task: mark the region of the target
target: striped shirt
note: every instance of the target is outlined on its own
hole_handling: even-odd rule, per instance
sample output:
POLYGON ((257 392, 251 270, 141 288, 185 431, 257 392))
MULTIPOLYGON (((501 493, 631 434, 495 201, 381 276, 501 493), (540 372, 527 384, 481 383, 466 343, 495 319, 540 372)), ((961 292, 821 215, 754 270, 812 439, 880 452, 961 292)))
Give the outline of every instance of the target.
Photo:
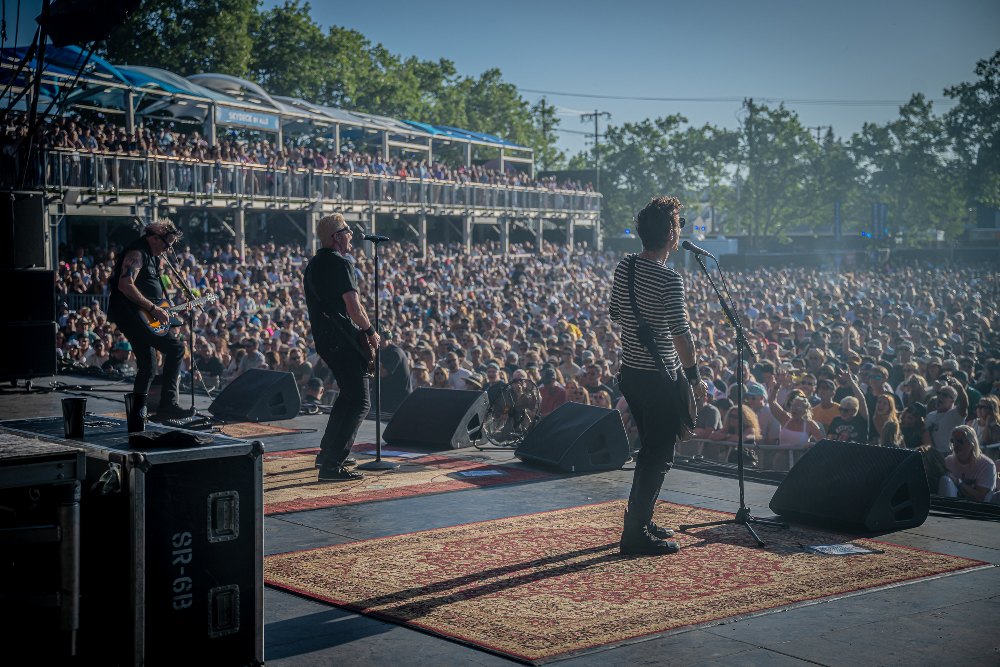
MULTIPOLYGON (((690 328, 684 300, 684 281, 677 272, 659 263, 637 256, 635 263, 635 293, 637 305, 643 317, 652 330, 666 368, 677 371, 681 364, 673 344, 672 337, 685 334, 690 328)), ((628 290, 628 273, 629 257, 625 257, 617 266, 614 277, 610 309, 611 319, 622 326, 623 364, 635 369, 658 370, 653 356, 640 344, 637 333, 638 325, 634 317, 628 290)))

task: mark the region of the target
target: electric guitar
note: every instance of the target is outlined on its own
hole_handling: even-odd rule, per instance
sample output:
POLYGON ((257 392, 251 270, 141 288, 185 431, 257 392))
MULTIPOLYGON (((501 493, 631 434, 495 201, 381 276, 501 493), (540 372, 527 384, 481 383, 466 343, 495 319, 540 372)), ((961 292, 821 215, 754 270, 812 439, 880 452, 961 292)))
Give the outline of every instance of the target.
POLYGON ((207 303, 213 303, 217 301, 218 297, 215 293, 210 293, 195 300, 174 306, 171 306, 166 299, 162 300, 158 305, 171 316, 171 320, 167 322, 161 322, 155 319, 151 313, 144 309, 139 309, 139 314, 140 318, 153 335, 162 336, 167 335, 171 326, 175 326, 182 323, 172 318, 173 314, 191 307, 195 307, 207 303))

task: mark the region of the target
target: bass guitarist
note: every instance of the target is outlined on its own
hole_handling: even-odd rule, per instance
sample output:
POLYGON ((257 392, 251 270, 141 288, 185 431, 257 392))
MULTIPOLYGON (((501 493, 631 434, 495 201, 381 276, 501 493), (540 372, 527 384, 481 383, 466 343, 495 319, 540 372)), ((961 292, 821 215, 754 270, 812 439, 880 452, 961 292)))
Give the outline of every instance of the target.
POLYGON ((343 481, 363 479, 363 473, 348 469, 357 461, 349 457, 358 431, 371 406, 366 379, 370 350, 379 348, 380 338, 370 321, 360 298, 354 267, 343 255, 351 248, 352 232, 341 214, 334 214, 323 218, 316 225, 316 236, 322 246, 308 264, 304 275, 305 291, 311 328, 317 352, 332 371, 340 391, 332 409, 316 463, 320 481, 343 481), (358 336, 360 330, 368 341, 363 349, 358 336))
POLYGON ((163 300, 163 290, 158 257, 168 250, 182 235, 170 219, 162 218, 145 226, 141 237, 125 248, 115 262, 114 271, 109 282, 111 288, 108 310, 108 320, 115 323, 131 344, 138 370, 135 376, 134 393, 148 393, 155 371, 157 350, 163 354, 163 386, 156 417, 161 420, 191 417, 195 410, 181 408, 178 403, 179 375, 185 346, 170 332, 163 336, 153 335, 140 315, 141 310, 160 322, 169 322, 171 315, 159 305, 163 300))

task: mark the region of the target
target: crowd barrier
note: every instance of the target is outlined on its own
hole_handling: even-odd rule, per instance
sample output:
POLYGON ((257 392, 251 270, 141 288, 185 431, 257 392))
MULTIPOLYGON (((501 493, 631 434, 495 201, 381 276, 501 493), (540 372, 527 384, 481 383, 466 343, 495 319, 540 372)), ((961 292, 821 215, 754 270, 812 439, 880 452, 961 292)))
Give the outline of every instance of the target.
POLYGON ((308 200, 408 204, 447 208, 497 208, 557 211, 598 211, 600 197, 598 193, 445 181, 431 179, 368 174, 218 162, 212 163, 162 156, 139 157, 61 150, 47 150, 29 172, 38 186, 48 189, 78 188, 98 194, 140 193, 200 197, 233 197, 249 200, 308 200))
MULTIPOLYGON (((803 452, 813 445, 812 444, 792 446, 770 445, 759 445, 744 443, 745 450, 753 450, 757 452, 758 460, 771 464, 766 467, 775 470, 790 470, 803 452)), ((729 454, 736 448, 736 443, 706 439, 694 438, 689 441, 677 444, 676 453, 683 456, 691 456, 700 455, 705 458, 724 462, 728 460, 729 454)))

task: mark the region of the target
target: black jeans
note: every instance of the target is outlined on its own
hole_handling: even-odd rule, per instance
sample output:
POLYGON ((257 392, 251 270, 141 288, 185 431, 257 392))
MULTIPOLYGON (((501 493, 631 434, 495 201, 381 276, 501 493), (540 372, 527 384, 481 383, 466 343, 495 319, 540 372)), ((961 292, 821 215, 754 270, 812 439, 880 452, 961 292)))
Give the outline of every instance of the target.
POLYGON ((346 346, 339 348, 327 348, 319 352, 321 357, 331 370, 337 382, 340 392, 331 411, 328 425, 321 441, 321 450, 320 457, 326 470, 340 468, 349 456, 359 429, 369 411, 370 403, 367 378, 358 354, 351 348, 346 346))
POLYGON ((141 322, 129 320, 123 317, 120 322, 116 322, 118 328, 126 337, 131 345, 136 359, 137 371, 134 383, 134 393, 148 393, 156 369, 156 351, 163 353, 163 382, 159 406, 167 407, 178 404, 179 382, 179 373, 184 354, 184 344, 173 335, 172 330, 164 336, 156 336, 141 322))
POLYGON ((668 390, 659 372, 655 370, 642 370, 623 366, 620 388, 627 402, 638 430, 641 446, 637 455, 633 484, 629 498, 629 523, 636 527, 645 526, 652 518, 654 505, 663 481, 673 462, 675 444, 680 426, 680 421, 676 407, 672 404, 668 390))

